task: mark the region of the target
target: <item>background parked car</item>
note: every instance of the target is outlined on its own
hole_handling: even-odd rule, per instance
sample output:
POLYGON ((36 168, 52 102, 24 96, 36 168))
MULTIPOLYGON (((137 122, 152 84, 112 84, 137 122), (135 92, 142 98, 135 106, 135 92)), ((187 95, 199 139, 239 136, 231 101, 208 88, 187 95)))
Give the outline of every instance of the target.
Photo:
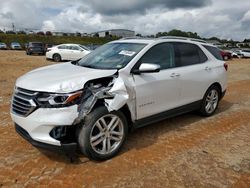
POLYGON ((7 50, 7 45, 4 43, 0 42, 0 49, 3 50, 7 50))
POLYGON ((245 57, 246 58, 250 58, 250 49, 242 49, 240 52, 241 57, 244 58, 245 57))
POLYGON ((22 49, 21 45, 17 42, 12 42, 10 45, 10 49, 15 50, 21 50, 22 49))
POLYGON ((228 51, 220 50, 220 53, 224 61, 225 59, 225 61, 233 58, 232 57, 232 56, 230 52, 228 51))
POLYGON ((230 51, 232 58, 239 58, 241 54, 239 49, 233 49, 230 51))
POLYGON ((88 54, 92 50, 90 50, 86 47, 82 45, 74 44, 60 44, 62 45, 55 46, 51 48, 48 48, 46 54, 46 58, 49 59, 53 59, 54 61, 59 62, 63 60, 76 60, 81 58, 88 54))
POLYGON ((27 55, 38 54, 44 55, 45 53, 44 44, 40 42, 29 42, 27 47, 26 52, 27 55))

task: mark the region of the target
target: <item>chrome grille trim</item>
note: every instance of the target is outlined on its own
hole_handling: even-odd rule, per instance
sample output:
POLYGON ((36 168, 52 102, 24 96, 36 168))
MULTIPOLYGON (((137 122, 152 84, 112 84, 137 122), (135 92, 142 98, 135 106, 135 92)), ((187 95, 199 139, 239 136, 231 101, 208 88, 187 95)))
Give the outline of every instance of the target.
POLYGON ((37 94, 38 92, 27 90, 20 88, 15 88, 15 90, 12 99, 11 105, 11 109, 12 113, 17 114, 17 115, 25 117, 32 113, 36 108, 37 106, 35 102, 34 103, 34 98, 37 94))
MULTIPOLYGON (((16 103, 21 104, 19 105, 24 105, 29 106, 27 104, 24 103, 15 99, 15 95, 12 100, 16 103)), ((31 107, 31 104, 30 106, 28 107, 31 107)))
POLYGON ((27 107, 19 105, 15 103, 12 103, 12 105, 17 107, 18 108, 24 109, 25 110, 29 110, 30 108, 31 107, 27 107))

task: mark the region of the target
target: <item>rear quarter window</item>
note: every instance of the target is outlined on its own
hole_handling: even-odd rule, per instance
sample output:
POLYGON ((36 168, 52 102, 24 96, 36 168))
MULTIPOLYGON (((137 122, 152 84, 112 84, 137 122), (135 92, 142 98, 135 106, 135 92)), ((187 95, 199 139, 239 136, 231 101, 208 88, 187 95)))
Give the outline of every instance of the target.
POLYGON ((211 46, 203 45, 203 47, 205 47, 215 58, 219 60, 223 60, 223 58, 222 57, 219 49, 215 47, 211 46))

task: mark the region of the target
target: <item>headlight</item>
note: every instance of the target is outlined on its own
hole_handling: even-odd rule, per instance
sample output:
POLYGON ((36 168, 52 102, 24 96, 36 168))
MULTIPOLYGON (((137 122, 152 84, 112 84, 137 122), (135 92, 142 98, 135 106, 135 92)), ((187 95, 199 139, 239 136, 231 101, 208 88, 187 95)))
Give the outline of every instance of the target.
POLYGON ((82 93, 82 91, 77 91, 77 92, 65 94, 40 93, 38 94, 36 99, 40 106, 43 107, 63 107, 72 105, 77 103, 80 99, 80 97, 82 93))

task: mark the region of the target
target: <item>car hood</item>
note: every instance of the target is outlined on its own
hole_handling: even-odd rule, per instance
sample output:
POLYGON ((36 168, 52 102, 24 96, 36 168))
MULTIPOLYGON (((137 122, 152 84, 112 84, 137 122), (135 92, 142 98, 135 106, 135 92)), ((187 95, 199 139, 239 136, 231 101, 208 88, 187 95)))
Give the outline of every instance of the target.
POLYGON ((16 87, 22 88, 35 91, 40 91, 60 93, 67 93, 75 91, 82 89, 84 85, 87 81, 99 78, 110 76, 116 73, 118 70, 109 70, 93 69, 74 65, 69 62, 68 63, 64 63, 53 65, 48 66, 36 69, 30 72, 29 72, 17 79, 16 83, 16 87))

